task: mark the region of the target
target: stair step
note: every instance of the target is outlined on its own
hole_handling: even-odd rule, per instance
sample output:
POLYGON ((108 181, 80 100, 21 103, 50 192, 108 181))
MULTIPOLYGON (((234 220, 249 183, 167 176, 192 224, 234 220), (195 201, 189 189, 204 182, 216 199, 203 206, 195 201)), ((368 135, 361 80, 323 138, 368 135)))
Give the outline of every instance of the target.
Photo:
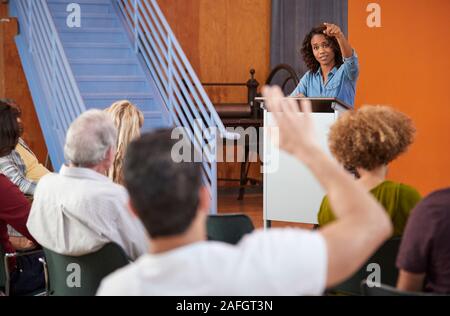
MULTIPOLYGON (((91 12, 82 12, 82 19, 88 18, 91 19, 95 18, 104 19, 111 19, 116 20, 117 18, 116 14, 111 13, 91 12)), ((55 18, 67 18, 69 12, 64 11, 66 12, 52 12, 52 17, 55 18)))
POLYGON ((72 64, 90 64, 95 65, 99 64, 114 65, 118 64, 131 65, 137 65, 137 61, 134 59, 128 58, 127 60, 126 58, 122 59, 107 59, 87 58, 72 58, 68 61, 72 64))
MULTIPOLYGON (((110 0, 76 0, 76 3, 79 4, 104 4, 108 5, 112 3, 111 2, 110 0)), ((67 4, 75 2, 72 0, 47 0, 47 3, 52 4, 61 4, 65 3, 67 4)))
POLYGON ((108 96, 104 98, 100 98, 100 96, 90 97, 85 95, 84 93, 83 98, 87 108, 98 108, 103 109, 108 107, 112 104, 120 100, 128 100, 137 106, 142 112, 147 113, 147 112, 154 113, 159 113, 161 116, 161 109, 156 102, 154 98, 148 99, 140 99, 120 94, 113 96, 108 95, 108 96))
POLYGON ((150 132, 159 129, 164 128, 168 128, 172 127, 166 122, 166 118, 163 113, 160 115, 162 116, 153 118, 144 116, 144 123, 142 129, 143 133, 150 132))
POLYGON ((115 28, 82 28, 64 28, 58 31, 62 42, 64 43, 82 42, 86 42, 95 43, 100 41, 104 42, 119 43, 128 43, 128 40, 125 34, 121 29, 115 28))
POLYGON ((63 45, 66 51, 66 54, 69 59, 76 58, 89 58, 94 56, 98 59, 102 58, 109 59, 115 59, 128 58, 132 57, 135 53, 128 45, 118 46, 123 44, 118 42, 116 47, 114 44, 106 45, 96 43, 92 43, 93 46, 83 44, 83 46, 74 42, 70 42, 68 43, 64 43, 63 45))
POLYGON ((145 77, 141 76, 76 76, 76 80, 79 82, 145 82, 145 77))
MULTIPOLYGON (((117 28, 120 24, 119 20, 115 17, 105 13, 103 17, 101 14, 96 14, 99 16, 93 17, 87 17, 84 13, 81 17, 81 24, 80 28, 110 28, 112 27, 117 28)), ((65 28, 71 28, 67 24, 67 20, 68 14, 63 14, 59 13, 52 17, 58 30, 65 28)))
POLYGON ((68 48, 107 48, 112 49, 114 48, 131 49, 130 45, 128 43, 124 43, 104 42, 69 42, 64 44, 64 46, 68 48))
POLYGON ((80 5, 81 9, 81 15, 83 12, 96 13, 112 13, 113 8, 112 7, 111 1, 101 1, 95 0, 97 1, 86 0, 66 1, 62 1, 48 0, 48 4, 49 8, 52 13, 63 13, 70 14, 67 12, 67 8, 70 3, 76 3, 80 5))
POLYGON ((107 93, 111 93, 119 91, 128 91, 132 93, 151 90, 151 88, 146 81, 128 81, 119 80, 115 81, 80 81, 78 82, 80 93, 94 93, 99 91, 107 93))
POLYGON ((65 28, 60 30, 59 32, 62 33, 111 33, 118 34, 116 33, 122 34, 122 29, 117 27, 81 27, 79 28, 65 28))
POLYGON ((137 60, 124 58, 122 59, 96 59, 82 58, 80 59, 69 59, 69 62, 72 67, 74 74, 79 76, 98 75, 100 74, 105 75, 119 76, 138 75, 143 75, 143 72, 137 60))
POLYGON ((92 107, 105 108, 109 106, 115 102, 119 100, 128 100, 135 104, 143 111, 161 111, 161 109, 156 101, 154 94, 150 93, 122 92, 124 93, 115 92, 109 93, 100 92, 102 93, 84 93, 83 96, 85 103, 92 107))
POLYGON ((100 40, 104 42, 123 43, 127 42, 127 37, 126 39, 125 34, 121 28, 112 27, 100 28, 102 27, 97 27, 87 28, 89 27, 73 28, 64 27, 58 30, 60 37, 63 42, 97 42, 100 40))
POLYGON ((125 64, 118 64, 114 65, 108 64, 95 64, 89 63, 91 64, 71 64, 73 72, 75 76, 86 76, 102 74, 103 75, 119 76, 138 75, 142 75, 143 73, 142 69, 136 64, 129 65, 125 64))
POLYGON ((84 93, 83 96, 84 99, 94 100, 97 99, 112 99, 117 100, 130 99, 128 100, 137 99, 147 100, 154 99, 154 96, 155 97, 153 93, 133 92, 117 92, 113 93, 84 93))

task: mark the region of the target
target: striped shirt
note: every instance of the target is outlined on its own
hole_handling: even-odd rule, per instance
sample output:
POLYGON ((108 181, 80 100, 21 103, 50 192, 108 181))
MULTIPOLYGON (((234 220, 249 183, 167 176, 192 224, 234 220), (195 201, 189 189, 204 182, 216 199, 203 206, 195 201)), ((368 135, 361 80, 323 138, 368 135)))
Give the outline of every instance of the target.
MULTIPOLYGON (((37 182, 31 180, 26 178, 26 169, 24 161, 16 150, 12 150, 10 154, 2 157, 0 157, 0 173, 4 175, 14 184, 19 187, 20 191, 26 195, 33 195, 37 184, 37 182)), ((24 144, 23 140, 19 139, 19 143, 24 144)))

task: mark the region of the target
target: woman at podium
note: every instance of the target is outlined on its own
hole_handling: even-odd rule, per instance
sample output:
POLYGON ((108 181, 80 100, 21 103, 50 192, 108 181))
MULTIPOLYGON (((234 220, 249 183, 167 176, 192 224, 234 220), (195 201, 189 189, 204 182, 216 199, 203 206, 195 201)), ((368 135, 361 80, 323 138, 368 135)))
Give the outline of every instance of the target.
POLYGON ((325 23, 323 25, 312 29, 303 42, 301 53, 304 61, 309 70, 302 78, 296 89, 292 92, 291 96, 296 97, 332 97, 337 98, 353 107, 357 81, 359 73, 358 57, 343 33, 337 25, 325 23))
MULTIPOLYGON (((388 107, 380 106, 366 106, 357 111, 349 111, 342 115, 335 124, 331 127, 328 139, 330 150, 334 157, 346 168, 356 170, 359 176, 358 182, 378 200, 389 215, 394 226, 394 236, 402 236, 410 212, 421 199, 420 195, 417 190, 407 185, 387 180, 388 164, 405 151, 413 141, 415 130, 410 119, 405 115, 388 107)), ((326 196, 322 202, 318 216, 318 225, 323 226, 334 221, 335 217, 326 196)))

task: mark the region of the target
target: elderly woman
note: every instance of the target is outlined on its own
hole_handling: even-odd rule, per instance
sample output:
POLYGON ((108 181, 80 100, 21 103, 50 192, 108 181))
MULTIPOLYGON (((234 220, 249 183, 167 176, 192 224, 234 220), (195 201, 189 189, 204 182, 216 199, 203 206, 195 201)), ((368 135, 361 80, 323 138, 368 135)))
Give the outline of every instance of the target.
POLYGON ((133 104, 130 101, 125 100, 119 101, 113 104, 108 108, 105 111, 110 114, 118 131, 117 143, 116 144, 117 151, 114 158, 114 161, 107 175, 115 182, 119 184, 123 184, 123 178, 122 169, 124 156, 128 145, 131 141, 140 136, 140 130, 142 127, 144 121, 144 117, 141 111, 133 104))
MULTIPOLYGON (((382 106, 366 106, 357 111, 345 113, 331 128, 329 136, 329 143, 330 149, 335 158, 348 169, 356 170, 359 176, 358 181, 382 204, 389 215, 394 225, 394 236, 402 235, 410 212, 421 199, 420 194, 413 188, 407 185, 387 180, 388 164, 405 151, 413 141, 415 130, 411 120, 405 115, 388 107, 382 106)), ((319 226, 325 225, 336 220, 328 200, 326 196, 322 202, 318 216, 319 226)))

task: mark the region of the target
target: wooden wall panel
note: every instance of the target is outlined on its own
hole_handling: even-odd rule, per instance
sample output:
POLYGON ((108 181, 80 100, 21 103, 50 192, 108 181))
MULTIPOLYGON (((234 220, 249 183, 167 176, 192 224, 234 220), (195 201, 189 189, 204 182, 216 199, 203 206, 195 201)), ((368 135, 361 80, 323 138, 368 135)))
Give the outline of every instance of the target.
POLYGON ((186 1, 180 0, 159 0, 158 2, 164 14, 191 64, 197 73, 200 69, 200 55, 198 54, 199 30, 199 13, 200 1, 196 0, 190 0, 186 1))
MULTIPOLYGON (((158 2, 194 69, 202 82, 246 82, 250 77, 249 70, 253 67, 256 71, 256 78, 262 85, 270 72, 270 40, 271 0, 159 0, 158 2)), ((247 102, 247 88, 211 88, 207 89, 208 94, 213 102, 247 102)), ((218 178, 239 178, 240 163, 219 163, 218 170, 218 178)), ((250 175, 255 178, 261 178, 259 170, 259 164, 255 163, 251 169, 250 175)))
MULTIPOLYGON (((270 52, 270 24, 271 0, 168 0, 160 1, 159 3, 182 47, 202 82, 245 82, 250 78, 249 71, 253 67, 256 71, 256 78, 262 84, 269 74, 270 52)), ((213 102, 246 102, 246 88, 216 88, 208 91, 213 102)))
MULTIPOLYGON (((0 98, 7 98, 14 99, 20 106, 22 110, 22 118, 24 125, 24 138, 27 143, 35 153, 40 161, 44 163, 47 155, 47 150, 40 126, 36 114, 26 78, 22 66, 14 38, 18 31, 18 24, 16 18, 9 18, 0 23, 0 98)), ((0 18, 7 18, 7 11, 6 4, 1 4, 0 9, 0 18)))
POLYGON ((0 3, 0 17, 4 17, 8 16, 8 9, 7 4, 3 3, 0 3))

